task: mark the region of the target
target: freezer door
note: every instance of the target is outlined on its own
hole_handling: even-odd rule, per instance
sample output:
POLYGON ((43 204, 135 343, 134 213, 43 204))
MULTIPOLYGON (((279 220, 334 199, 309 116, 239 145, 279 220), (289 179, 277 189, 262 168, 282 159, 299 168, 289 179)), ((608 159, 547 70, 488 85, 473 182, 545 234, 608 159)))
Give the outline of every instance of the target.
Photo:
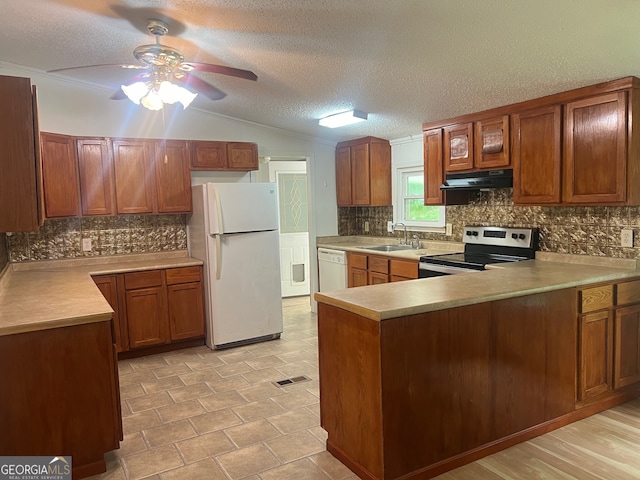
POLYGON ((208 316, 207 345, 213 348, 233 342, 243 341, 282 332, 282 301, 279 262, 279 240, 277 231, 263 231, 221 236, 219 241, 220 255, 216 252, 217 244, 215 235, 209 238, 209 259, 214 265, 210 264, 208 270, 210 311, 208 316), (216 277, 216 272, 219 268, 220 279, 216 277), (214 264, 219 257, 220 265, 214 264))
POLYGON ((278 230, 277 194, 276 185, 272 183, 207 183, 207 189, 210 235, 267 230, 278 230))

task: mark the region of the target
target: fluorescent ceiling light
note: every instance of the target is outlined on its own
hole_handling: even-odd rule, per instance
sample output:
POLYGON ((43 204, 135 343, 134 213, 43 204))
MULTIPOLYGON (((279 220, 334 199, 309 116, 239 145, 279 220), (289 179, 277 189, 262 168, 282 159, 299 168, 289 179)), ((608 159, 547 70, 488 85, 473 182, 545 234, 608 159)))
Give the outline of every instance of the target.
POLYGON ((343 126, 367 120, 369 114, 356 110, 351 110, 349 111, 340 113, 328 116, 323 118, 319 120, 319 124, 326 127, 330 128, 334 128, 343 126))

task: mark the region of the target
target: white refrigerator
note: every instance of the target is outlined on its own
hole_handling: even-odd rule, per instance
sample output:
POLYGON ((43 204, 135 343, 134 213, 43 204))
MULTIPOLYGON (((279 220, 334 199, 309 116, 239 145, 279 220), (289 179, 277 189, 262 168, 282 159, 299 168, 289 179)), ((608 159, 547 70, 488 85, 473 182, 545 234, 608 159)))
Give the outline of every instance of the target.
POLYGON ((188 238, 190 255, 204 262, 204 281, 207 322, 206 344, 213 349, 231 347, 280 337, 283 327, 279 248, 279 240, 276 184, 272 183, 208 183, 192 187, 193 211, 188 223, 188 238))

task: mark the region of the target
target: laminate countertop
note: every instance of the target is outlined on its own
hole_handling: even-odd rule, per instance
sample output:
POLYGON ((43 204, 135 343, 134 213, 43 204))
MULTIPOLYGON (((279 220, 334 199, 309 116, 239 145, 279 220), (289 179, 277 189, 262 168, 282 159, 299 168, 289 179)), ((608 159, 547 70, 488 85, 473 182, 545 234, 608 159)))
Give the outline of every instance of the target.
POLYGON ((316 293, 314 298, 317 302, 332 305, 374 320, 382 321, 398 317, 544 292, 595 283, 640 278, 640 271, 635 266, 635 261, 626 263, 634 268, 624 268, 608 266, 536 259, 518 262, 500 264, 484 271, 366 286, 328 292, 316 293))
POLYGON ((107 321, 111 319, 113 311, 91 278, 95 275, 113 274, 138 271, 202 265, 202 261, 186 256, 186 251, 164 253, 47 261, 9 264, 0 278, 0 335, 7 335, 101 321, 107 321))

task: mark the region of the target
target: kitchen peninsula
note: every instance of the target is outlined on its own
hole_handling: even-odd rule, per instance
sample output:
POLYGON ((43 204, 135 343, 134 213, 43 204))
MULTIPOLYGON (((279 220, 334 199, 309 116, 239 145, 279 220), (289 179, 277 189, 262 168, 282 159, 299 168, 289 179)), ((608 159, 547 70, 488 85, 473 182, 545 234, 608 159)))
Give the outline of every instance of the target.
POLYGON ((370 286, 316 294, 318 313, 321 424, 328 433, 327 449, 361 477, 368 479, 426 479, 631 399, 640 395, 639 334, 640 273, 633 264, 630 269, 536 260, 506 264, 480 273, 457 275, 370 286))

